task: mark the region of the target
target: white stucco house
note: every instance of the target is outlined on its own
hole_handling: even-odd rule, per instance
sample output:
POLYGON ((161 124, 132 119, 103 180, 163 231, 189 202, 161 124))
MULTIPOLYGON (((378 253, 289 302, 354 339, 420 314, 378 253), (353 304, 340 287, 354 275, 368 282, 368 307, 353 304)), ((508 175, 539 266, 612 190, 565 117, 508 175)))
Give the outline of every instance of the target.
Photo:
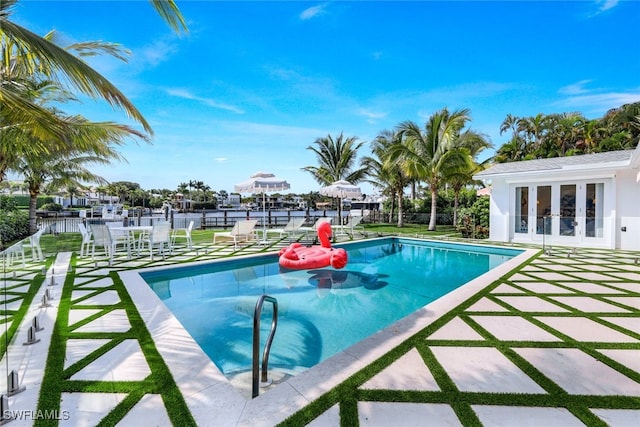
POLYGON ((491 187, 490 220, 490 240, 506 242, 534 243, 575 247, 598 247, 616 249, 640 250, 640 145, 635 149, 566 157, 534 160, 497 164, 473 176, 491 187))

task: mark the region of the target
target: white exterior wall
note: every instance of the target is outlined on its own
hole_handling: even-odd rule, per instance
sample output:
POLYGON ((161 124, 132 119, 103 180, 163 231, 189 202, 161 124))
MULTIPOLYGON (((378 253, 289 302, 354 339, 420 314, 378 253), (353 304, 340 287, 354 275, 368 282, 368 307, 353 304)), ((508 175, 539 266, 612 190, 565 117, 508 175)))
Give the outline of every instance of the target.
POLYGON ((617 198, 618 202, 616 219, 615 223, 616 243, 616 248, 630 250, 640 250, 640 170, 629 170, 620 171, 617 176, 617 198), (624 227, 627 231, 622 231, 624 227))
MULTIPOLYGON (((604 235, 602 239, 590 238, 565 242, 552 236, 547 236, 546 244, 559 245, 615 248, 631 250, 640 250, 640 181, 640 175, 637 170, 627 170, 614 173, 582 173, 542 174, 526 178, 514 177, 508 180, 501 177, 492 179, 490 211, 490 240, 502 242, 542 243, 541 235, 520 234, 514 239, 513 225, 515 210, 515 188, 519 186, 534 188, 540 185, 550 185, 554 188, 552 197, 556 197, 557 186, 564 184, 574 184, 578 185, 594 182, 604 182, 604 202, 603 206, 604 228, 604 235), (627 231, 621 232, 623 226, 627 231)), ((530 222, 536 219, 530 216, 530 222)), ((529 203, 536 203, 532 198, 529 203)), ((558 221, 556 217, 552 221, 558 221)), ((554 228, 558 225, 554 222, 554 228)))
POLYGON ((490 214, 490 240, 501 242, 510 242, 510 223, 509 219, 511 210, 510 205, 510 185, 503 180, 495 180, 491 183, 490 214))

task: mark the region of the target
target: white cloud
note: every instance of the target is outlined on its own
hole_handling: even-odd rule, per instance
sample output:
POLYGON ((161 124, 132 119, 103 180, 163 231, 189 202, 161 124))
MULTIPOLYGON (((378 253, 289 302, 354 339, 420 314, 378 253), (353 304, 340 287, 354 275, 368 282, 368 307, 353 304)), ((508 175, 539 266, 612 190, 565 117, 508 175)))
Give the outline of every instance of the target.
POLYGON ((577 82, 560 88, 559 91, 560 94, 571 95, 577 95, 586 93, 589 91, 584 87, 592 80, 582 80, 577 82))
POLYGON ((299 16, 300 20, 308 20, 314 18, 323 14, 326 13, 325 9, 327 5, 327 3, 315 6, 305 9, 299 16))
POLYGON ((595 0, 595 4, 596 8, 595 12, 591 13, 586 17, 592 18, 606 12, 611 10, 617 6, 620 0, 595 0))
POLYGON ((243 110, 235 106, 218 102, 218 101, 208 98, 199 97, 184 89, 179 89, 167 89, 166 91, 169 95, 185 99, 193 100, 209 106, 215 108, 224 110, 229 111, 240 114, 244 114, 243 110))
POLYGON ((596 4, 598 4, 598 10, 601 12, 605 12, 603 11, 609 10, 617 6, 619 2, 619 0, 596 0, 596 4))
POLYGON ((225 157, 217 157, 213 159, 218 163, 223 163, 227 161, 229 159, 225 157))
POLYGON ((618 107, 624 104, 640 102, 640 90, 629 92, 613 92, 594 94, 587 94, 572 96, 566 98, 559 101, 554 104, 563 107, 567 107, 583 111, 595 111, 604 112, 609 109, 618 107))
POLYGON ((366 109, 361 109, 357 111, 357 114, 366 117, 368 123, 373 124, 377 123, 378 121, 387 117, 388 113, 384 112, 377 112, 366 109))
POLYGON ((135 61, 140 65, 150 65, 154 67, 170 59, 170 58, 178 49, 176 44, 174 43, 163 40, 158 40, 152 44, 136 50, 134 53, 134 57, 141 58, 141 61, 135 61))

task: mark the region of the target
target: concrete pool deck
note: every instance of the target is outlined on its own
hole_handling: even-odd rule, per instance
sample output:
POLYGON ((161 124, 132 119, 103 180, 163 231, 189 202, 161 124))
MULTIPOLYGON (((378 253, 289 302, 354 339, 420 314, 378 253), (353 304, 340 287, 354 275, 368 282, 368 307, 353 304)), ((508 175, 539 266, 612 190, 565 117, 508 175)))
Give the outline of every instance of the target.
MULTIPOLYGON (((360 425, 424 425, 425 418, 442 425, 465 425, 460 419, 475 420, 484 425, 545 425, 635 425, 640 413, 640 267, 637 253, 582 248, 575 255, 566 250, 535 258, 510 276, 511 265, 502 266, 431 304, 381 332, 251 400, 230 385, 145 284, 130 269, 150 266, 148 259, 131 260, 119 259, 110 267, 103 261, 77 260, 70 297, 69 328, 82 324, 67 343, 64 368, 78 366, 69 380, 77 381, 116 382, 143 381, 151 369, 135 336, 96 356, 95 351, 116 335, 124 333, 132 326, 126 311, 117 309, 123 295, 113 289, 112 271, 117 271, 179 388, 196 423, 203 426, 269 426, 277 424, 338 385, 354 398, 338 399, 308 424, 318 426, 340 425, 341 413, 357 419, 360 425), (82 339, 82 333, 98 333, 105 336, 82 339), (349 378, 358 371, 363 379, 356 382, 349 378), (402 344, 417 335, 416 345, 402 344), (376 361, 381 357, 389 359, 383 366, 376 361), (86 355, 95 356, 84 364, 86 355), (387 401, 378 396, 392 396, 387 401), (409 399, 404 392, 414 393, 409 399)), ((60 409, 70 416, 58 422, 64 426, 94 426, 127 397, 125 393, 98 393, 76 392, 61 395, 60 409)), ((121 425, 172 425, 168 414, 171 410, 158 394, 146 394, 116 424, 121 425)), ((21 380, 29 392, 9 397, 10 409, 36 410, 38 384, 42 381, 32 363, 23 363, 21 380)), ((197 253, 184 251, 154 265, 197 259, 211 259, 234 250, 228 246, 197 253)), ((253 246, 242 248, 237 254, 261 252, 264 248, 253 246)), ((24 337, 20 333, 9 351, 11 358, 24 337)), ((54 299, 50 308, 45 309, 51 320, 58 300, 54 299)), ((42 311, 35 297, 30 312, 42 311)), ((32 425, 15 419, 9 425, 32 425)))

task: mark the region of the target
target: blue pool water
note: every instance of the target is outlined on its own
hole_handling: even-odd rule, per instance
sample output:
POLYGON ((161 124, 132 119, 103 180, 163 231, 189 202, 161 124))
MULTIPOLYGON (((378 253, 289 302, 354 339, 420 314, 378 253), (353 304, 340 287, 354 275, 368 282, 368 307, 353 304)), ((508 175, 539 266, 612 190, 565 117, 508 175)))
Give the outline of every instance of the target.
MULTIPOLYGON (((251 369, 253 314, 258 297, 264 293, 278 299, 278 324, 269 359, 269 367, 293 373, 311 367, 400 319, 504 262, 519 254, 519 250, 489 248, 438 242, 425 242, 394 238, 344 245, 350 260, 342 271, 330 268, 296 271, 281 271, 275 255, 247 258, 141 273, 144 279, 222 372, 229 375, 251 369)), ((261 336, 263 344, 271 326, 272 304, 264 303, 261 324, 261 336)))

